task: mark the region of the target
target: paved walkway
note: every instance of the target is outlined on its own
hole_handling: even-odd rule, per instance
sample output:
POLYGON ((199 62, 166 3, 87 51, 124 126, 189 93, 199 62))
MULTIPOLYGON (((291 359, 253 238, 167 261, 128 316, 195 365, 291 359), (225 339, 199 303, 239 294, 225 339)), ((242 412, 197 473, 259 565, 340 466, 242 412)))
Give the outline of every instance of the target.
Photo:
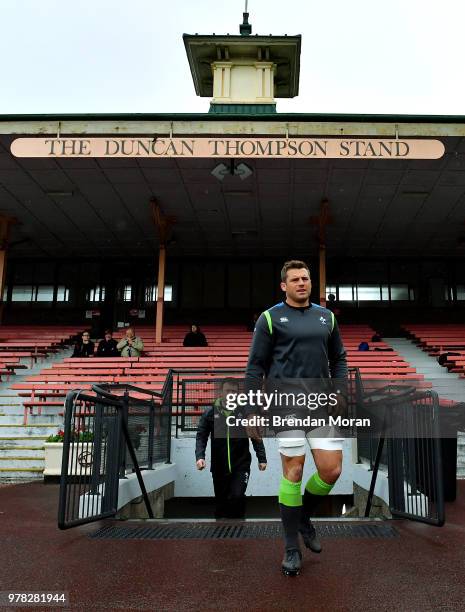
POLYGON ((179 611, 222 610, 348 612, 379 612, 396 610, 404 612, 463 611, 465 598, 465 482, 461 480, 457 502, 446 505, 447 524, 441 528, 400 520, 394 522, 401 537, 389 539, 332 539, 325 542, 322 556, 305 552, 305 567, 300 577, 287 579, 279 572, 282 550, 281 540, 190 540, 168 541, 92 540, 87 536, 104 524, 98 523, 62 532, 56 528, 58 486, 35 483, 0 487, 0 590, 62 590, 69 591, 71 610, 126 610, 179 611))

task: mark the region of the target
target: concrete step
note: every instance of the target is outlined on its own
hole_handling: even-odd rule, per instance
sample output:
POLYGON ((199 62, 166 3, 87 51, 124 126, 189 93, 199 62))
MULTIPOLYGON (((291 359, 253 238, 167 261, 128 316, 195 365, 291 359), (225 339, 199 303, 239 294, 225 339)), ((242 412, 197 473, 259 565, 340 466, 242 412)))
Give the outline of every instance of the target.
POLYGON ((23 457, 19 456, 9 457, 0 457, 0 469, 5 468, 14 469, 14 468, 22 470, 25 469, 44 469, 44 457, 23 457))
POLYGON ((455 374, 449 372, 438 364, 436 358, 429 356, 410 340, 403 338, 384 338, 406 361, 420 373, 424 375, 426 380, 430 381, 434 390, 437 392, 440 398, 451 399, 457 401, 464 401, 465 397, 465 380, 460 378, 459 375, 455 374))
MULTIPOLYGON (((46 406, 41 408, 41 415, 54 416, 63 420, 64 409, 65 411, 64 406, 46 406), (61 417, 60 415, 61 412, 61 417)), ((38 408, 34 406, 33 411, 31 416, 34 417, 38 416, 38 408)), ((30 418, 30 411, 28 408, 28 418, 30 418)), ((22 412, 24 413, 24 408, 22 412)))
POLYGON ((0 468, 0 481, 4 480, 7 481, 14 480, 12 481, 25 480, 34 480, 43 478, 43 468, 23 468, 23 469, 14 467, 12 468, 0 468))
POLYGON ((42 448, 46 439, 49 436, 41 436, 31 435, 29 436, 4 436, 0 437, 0 446, 4 448, 12 448, 24 446, 42 448))
POLYGON ((6 405, 0 406, 0 414, 5 415, 11 414, 16 415, 20 415, 24 414, 24 408, 22 405, 10 404, 11 405, 6 405))
POLYGON ((26 437, 39 436, 43 436, 47 437, 57 431, 57 424, 41 423, 34 424, 36 425, 0 424, 0 440, 4 437, 17 436, 26 437))
POLYGON ((0 407, 14 405, 22 406, 23 400, 28 398, 19 397, 16 393, 15 395, 1 396, 0 401, 0 407))
MULTIPOLYGON (((59 428, 63 422, 63 418, 57 415, 43 414, 41 415, 28 415, 27 424, 31 426, 36 426, 36 422, 41 422, 38 424, 54 425, 59 428)), ((22 425, 24 421, 24 414, 18 414, 14 415, 12 414, 4 415, 0 414, 0 427, 3 425, 22 425)))
POLYGON ((1 444, 0 447, 0 458, 7 458, 17 456, 30 457, 34 457, 44 458, 44 446, 42 445, 33 446, 19 445, 14 445, 10 446, 1 444))

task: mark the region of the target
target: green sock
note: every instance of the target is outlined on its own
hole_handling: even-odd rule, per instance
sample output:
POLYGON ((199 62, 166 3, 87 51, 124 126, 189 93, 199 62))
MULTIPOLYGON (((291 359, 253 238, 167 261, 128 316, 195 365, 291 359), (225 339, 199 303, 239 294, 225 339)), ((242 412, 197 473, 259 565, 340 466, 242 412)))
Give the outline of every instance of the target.
POLYGON ((329 484, 323 481, 319 475, 316 471, 309 479, 306 484, 305 489, 310 493, 314 495, 321 496, 327 496, 335 484, 329 484))
POLYGON ((279 503, 291 507, 302 506, 301 481, 296 483, 288 480, 283 476, 280 483, 279 496, 279 503))
POLYGON ((303 499, 302 514, 302 523, 304 526, 308 526, 310 517, 316 509, 322 499, 329 494, 334 485, 324 482, 316 471, 306 483, 303 499))

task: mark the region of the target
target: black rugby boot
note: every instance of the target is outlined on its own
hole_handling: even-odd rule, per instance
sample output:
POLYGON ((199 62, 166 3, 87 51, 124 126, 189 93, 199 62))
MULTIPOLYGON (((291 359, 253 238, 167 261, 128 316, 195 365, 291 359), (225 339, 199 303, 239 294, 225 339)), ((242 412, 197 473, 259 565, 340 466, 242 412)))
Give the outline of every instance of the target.
POLYGON ((316 529, 309 518, 306 523, 302 522, 299 528, 299 531, 302 537, 305 546, 313 552, 316 553, 321 553, 322 549, 321 543, 316 532, 316 529))
POLYGON ((301 568, 302 563, 301 562, 302 556, 300 550, 296 549, 286 549, 284 557, 282 563, 282 571, 284 575, 293 577, 299 575, 301 568))

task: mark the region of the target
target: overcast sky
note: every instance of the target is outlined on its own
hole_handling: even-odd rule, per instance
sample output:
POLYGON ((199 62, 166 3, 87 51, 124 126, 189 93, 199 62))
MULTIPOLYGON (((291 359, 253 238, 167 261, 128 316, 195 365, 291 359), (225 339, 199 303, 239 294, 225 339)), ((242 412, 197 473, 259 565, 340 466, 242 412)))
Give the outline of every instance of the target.
MULTIPOLYGON (((196 97, 182 40, 182 33, 237 33, 245 0, 0 0, 0 113, 207 112, 209 99, 196 97)), ((278 100, 278 112, 465 114, 464 44, 465 0, 330 0, 249 0, 250 21, 255 34, 302 34, 300 94, 296 99, 278 100)))

